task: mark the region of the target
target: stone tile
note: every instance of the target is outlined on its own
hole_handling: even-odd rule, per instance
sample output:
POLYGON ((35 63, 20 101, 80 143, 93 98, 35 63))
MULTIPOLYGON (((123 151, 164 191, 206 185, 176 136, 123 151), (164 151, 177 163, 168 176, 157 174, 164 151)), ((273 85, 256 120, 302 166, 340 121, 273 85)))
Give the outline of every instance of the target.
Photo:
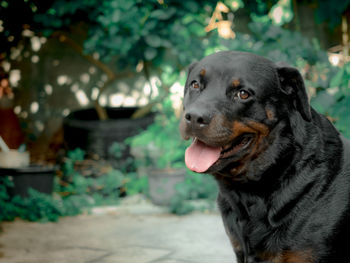
POLYGON ((187 261, 172 259, 165 259, 161 260, 157 260, 150 263, 194 263, 192 262, 187 261))
POLYGON ((85 215, 63 218, 57 223, 32 223, 19 220, 9 223, 2 223, 3 231, 0 235, 0 262, 9 263, 151 263, 235 263, 232 249, 225 233, 220 215, 216 213, 205 214, 197 213, 181 217, 165 213, 155 208, 151 208, 149 204, 131 208, 130 203, 117 209, 109 208, 97 215, 85 215))
POLYGON ((5 263, 58 263, 85 263, 90 261, 98 257, 101 257, 107 253, 104 251, 92 250, 88 249, 72 248, 65 249, 60 249, 48 251, 24 251, 12 250, 14 251, 6 250, 5 257, 1 258, 0 262, 5 263))
POLYGON ((123 263, 149 263, 155 260, 163 257, 171 253, 171 251, 162 249, 158 249, 139 247, 129 247, 127 248, 119 249, 116 251, 111 255, 104 258, 100 261, 98 262, 105 263, 114 263, 118 262, 123 263))

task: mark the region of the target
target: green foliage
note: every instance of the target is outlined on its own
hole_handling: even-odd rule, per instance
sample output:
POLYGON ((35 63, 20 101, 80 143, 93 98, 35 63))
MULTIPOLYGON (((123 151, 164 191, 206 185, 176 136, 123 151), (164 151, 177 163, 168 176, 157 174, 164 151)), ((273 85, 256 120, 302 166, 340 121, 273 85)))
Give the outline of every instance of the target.
POLYGON ((335 123, 336 127, 342 132, 344 136, 350 138, 350 130, 349 126, 350 120, 350 116, 349 112, 350 106, 350 88, 349 84, 350 78, 350 62, 341 67, 330 82, 330 88, 320 90, 317 96, 313 98, 311 102, 314 107, 320 112, 328 116, 330 116, 335 123))
POLYGON ((176 184, 176 195, 172 198, 171 203, 169 208, 171 212, 176 214, 181 215, 187 214, 195 210, 205 210, 214 208, 215 201, 217 196, 217 192, 218 192, 216 183, 213 177, 205 174, 199 174, 189 171, 188 171, 184 182, 176 184), (206 205, 202 207, 196 207, 190 202, 188 202, 192 200, 206 200, 206 205))
POLYGON ((127 140, 131 147, 131 151, 138 155, 138 161, 145 165, 152 165, 158 168, 176 168, 184 166, 184 152, 189 143, 182 140, 178 131, 179 121, 174 112, 170 99, 166 98, 161 106, 160 110, 155 119, 154 123, 149 126, 145 131, 127 140))
POLYGON ((1 208, 0 213, 0 221, 10 221, 18 217, 31 221, 38 221, 42 222, 53 221, 57 221, 62 216, 75 215, 81 213, 84 208, 88 206, 88 202, 86 198, 69 197, 64 199, 57 195, 52 196, 38 192, 32 189, 29 189, 27 198, 23 198, 19 196, 12 197, 8 195, 7 188, 13 187, 13 184, 8 177, 2 176, 0 179, 0 204, 1 208))
POLYGON ((328 22, 329 27, 333 28, 340 24, 341 24, 341 20, 342 16, 348 8, 350 4, 350 0, 344 0, 335 2, 331 0, 323 0, 321 1, 314 1, 317 5, 316 13, 315 14, 315 18, 318 23, 327 22, 328 22))
POLYGON ((128 195, 132 195, 140 193, 147 194, 148 190, 148 178, 145 176, 140 176, 135 172, 131 172, 127 174, 125 180, 125 190, 127 194, 128 195))
MULTIPOLYGON (((304 75, 308 87, 314 94, 311 102, 316 109, 334 119, 337 126, 346 136, 350 137, 349 91, 350 69, 349 64, 338 70, 329 64, 326 52, 321 50, 316 40, 310 41, 297 32, 289 31, 273 24, 271 14, 279 7, 284 11, 279 24, 287 23, 293 18, 291 1, 223 1, 234 10, 238 7, 230 6, 234 2, 250 11, 253 22, 249 24, 250 34, 242 34, 237 31, 235 40, 219 39, 216 32, 207 33, 204 28, 217 3, 213 0, 199 1, 191 0, 187 1, 177 0, 162 1, 150 0, 57 0, 38 5, 37 11, 33 11, 33 0, 23 1, 26 9, 30 8, 35 14, 35 21, 23 21, 34 26, 36 22, 42 24, 31 28, 50 36, 55 30, 70 30, 70 26, 84 23, 88 29, 87 36, 83 44, 85 53, 97 53, 102 60, 116 62, 124 68, 134 68, 141 61, 157 73, 164 84, 170 86, 179 79, 181 70, 192 61, 219 50, 238 50, 252 52, 269 58, 275 61, 284 61, 299 68, 304 75)), ((147 191, 147 177, 140 177, 135 173, 123 168, 110 170, 101 176, 84 176, 76 168, 76 164, 84 160, 84 151, 77 150, 69 153, 62 167, 63 175, 55 184, 55 195, 51 197, 31 190, 29 198, 9 197, 5 188, 11 187, 12 182, 5 178, 0 178, 0 220, 10 220, 18 216, 30 220, 56 221, 60 216, 78 214, 92 205, 117 202, 122 193, 133 194, 147 191)), ((130 139, 128 143, 139 156, 136 161, 136 166, 154 166, 159 168, 184 167, 183 156, 188 143, 179 138, 178 121, 173 111, 170 100, 166 99, 162 105, 154 123, 144 132, 130 139)), ((214 200, 217 190, 214 181, 211 176, 189 173, 184 183, 177 185, 177 193, 169 209, 175 213, 184 214, 196 209, 188 200, 203 199, 214 200)), ((328 0, 314 2, 318 3, 317 14, 318 22, 327 21, 333 26, 339 24, 341 15, 350 4, 350 0, 335 4, 328 0)), ((3 0, 1 4, 7 15, 3 26, 8 27, 13 19, 23 18, 17 15, 13 16, 9 8, 16 14, 20 8, 14 9, 16 1, 3 0)), ((122 144, 114 144, 110 149, 118 159, 126 147, 122 144)), ((11 27, 0 33, 0 37, 6 42, 10 33, 11 27)))
POLYGON ((262 23, 267 23, 271 22, 275 24, 280 26, 290 22, 294 18, 294 14, 291 0, 275 1, 277 0, 268 1, 264 1, 260 0, 258 1, 246 1, 246 7, 250 9, 250 14, 252 21, 262 23))
POLYGON ((84 159, 85 153, 80 149, 76 149, 76 150, 68 152, 68 157, 65 161, 62 168, 63 172, 63 176, 60 180, 59 188, 55 189, 65 198, 72 196, 87 196, 89 195, 94 197, 94 204, 99 204, 105 202, 117 202, 124 186, 125 175, 120 171, 112 168, 100 175, 83 176, 75 167, 76 163, 81 163, 84 159))
POLYGON ((217 1, 209 0, 199 2, 192 0, 186 1, 176 0, 160 2, 153 0, 142 1, 138 0, 104 0, 100 1, 94 0, 56 0, 47 13, 36 15, 36 20, 44 26, 45 30, 49 29, 53 30, 67 27, 82 20, 89 25, 88 37, 84 43, 85 53, 92 53, 97 52, 103 60, 108 61, 117 55, 119 64, 135 66, 141 61, 150 61, 157 67, 166 61, 165 57, 171 56, 173 65, 187 65, 191 59, 202 55, 204 45, 200 38, 206 35, 204 28, 206 19, 215 6, 217 1))
POLYGON ((13 186, 13 182, 9 180, 9 178, 8 177, 0 176, 0 208, 1 206, 0 213, 0 222, 6 220, 11 220, 13 219, 14 207, 8 205, 10 201, 10 198, 7 192, 7 188, 13 186))
MULTIPOLYGON (((50 221, 57 221, 59 217, 76 215, 86 211, 94 205, 117 204, 126 181, 128 187, 132 182, 132 178, 126 179, 125 175, 118 170, 110 169, 105 173, 97 177, 88 177, 84 176, 76 170, 75 164, 84 160, 85 153, 79 148, 74 151, 68 152, 68 156, 62 167, 63 173, 62 178, 55 181, 55 191, 52 196, 38 192, 29 188, 28 197, 24 198, 18 196, 10 197, 6 188, 13 187, 13 184, 8 177, 0 177, 0 221, 7 221, 19 217, 31 221, 39 221, 43 222, 50 221)), ((132 190, 136 193, 142 187, 138 186, 133 186, 132 190)))

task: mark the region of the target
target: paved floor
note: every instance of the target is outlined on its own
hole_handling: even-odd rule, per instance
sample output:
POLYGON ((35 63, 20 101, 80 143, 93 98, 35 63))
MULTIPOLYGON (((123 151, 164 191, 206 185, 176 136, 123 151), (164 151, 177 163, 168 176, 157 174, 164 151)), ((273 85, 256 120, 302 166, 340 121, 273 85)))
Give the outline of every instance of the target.
POLYGON ((19 220, 11 223, 2 224, 3 231, 0 235, 0 262, 9 263, 152 263, 232 263, 236 262, 227 237, 224 232, 220 216, 215 213, 196 213, 181 217, 167 214, 163 209, 146 203, 140 204, 124 204, 117 207, 102 208, 95 209, 93 214, 62 218, 58 223, 32 223, 19 220))

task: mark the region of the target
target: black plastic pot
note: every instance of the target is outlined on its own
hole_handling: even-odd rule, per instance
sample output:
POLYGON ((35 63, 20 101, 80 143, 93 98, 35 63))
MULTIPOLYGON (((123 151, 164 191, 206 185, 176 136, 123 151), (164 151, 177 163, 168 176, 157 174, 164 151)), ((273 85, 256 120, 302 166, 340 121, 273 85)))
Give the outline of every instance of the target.
POLYGON ((136 119, 129 119, 138 108, 134 107, 126 108, 106 108, 109 119, 104 121, 99 120, 95 109, 84 109, 73 112, 66 117, 63 122, 65 142, 69 150, 80 148, 86 151, 87 154, 91 155, 96 154, 100 157, 106 159, 110 159, 109 147, 115 142, 122 142, 127 138, 137 134, 153 122, 154 114, 150 114, 144 117, 136 119))
POLYGON ((10 176, 15 186, 8 188, 8 192, 10 196, 19 195, 23 197, 28 197, 28 189, 32 188, 42 193, 51 194, 53 190, 53 185, 55 173, 55 167, 49 167, 33 165, 28 167, 20 168, 0 168, 0 176, 10 176))

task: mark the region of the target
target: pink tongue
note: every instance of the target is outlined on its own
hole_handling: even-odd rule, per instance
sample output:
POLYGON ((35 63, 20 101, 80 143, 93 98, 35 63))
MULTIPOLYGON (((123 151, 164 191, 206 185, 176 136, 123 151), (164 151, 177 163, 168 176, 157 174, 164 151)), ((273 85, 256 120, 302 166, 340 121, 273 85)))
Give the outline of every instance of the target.
POLYGON ((185 162, 188 168, 193 171, 198 173, 202 173, 209 169, 215 162, 219 159, 221 151, 221 147, 211 147, 205 144, 197 139, 195 139, 192 143, 187 149, 185 153, 185 162))

